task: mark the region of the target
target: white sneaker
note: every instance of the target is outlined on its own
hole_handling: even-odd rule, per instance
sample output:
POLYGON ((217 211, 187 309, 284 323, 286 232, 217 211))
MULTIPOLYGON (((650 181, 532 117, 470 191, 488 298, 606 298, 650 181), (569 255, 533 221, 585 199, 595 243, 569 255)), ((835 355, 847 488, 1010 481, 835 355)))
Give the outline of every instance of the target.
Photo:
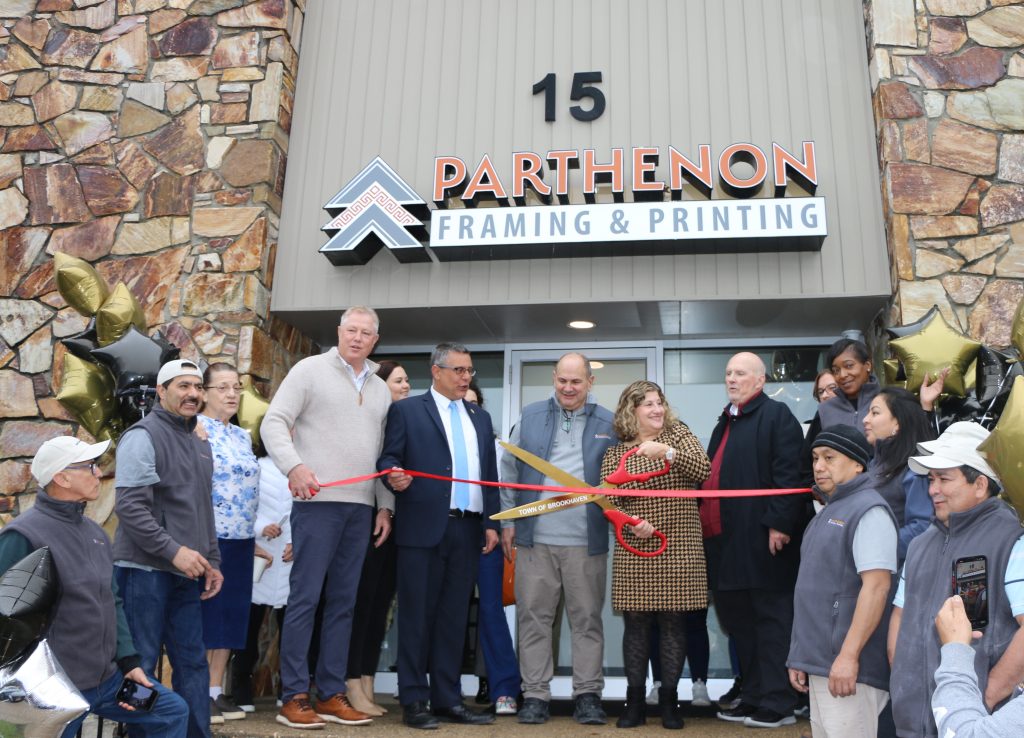
POLYGON ((693 681, 692 688, 692 694, 691 705, 695 707, 709 707, 711 704, 707 688, 704 680, 697 679, 693 681))
POLYGON ((495 715, 513 715, 517 714, 518 708, 515 698, 508 696, 502 696, 497 698, 495 705, 495 715))
POLYGON ((659 690, 661 686, 661 681, 654 681, 651 689, 646 698, 646 704, 657 706, 659 702, 659 690))

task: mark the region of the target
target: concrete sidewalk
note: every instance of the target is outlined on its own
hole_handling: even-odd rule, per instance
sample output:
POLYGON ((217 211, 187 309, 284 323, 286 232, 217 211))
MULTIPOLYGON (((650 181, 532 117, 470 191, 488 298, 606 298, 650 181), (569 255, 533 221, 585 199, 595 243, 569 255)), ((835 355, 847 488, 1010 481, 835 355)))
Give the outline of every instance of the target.
MULTIPOLYGON (((378 695, 378 701, 389 710, 388 715, 375 719, 371 725, 353 727, 334 724, 323 730, 308 731, 288 728, 275 721, 276 708, 272 699, 257 700, 257 712, 242 720, 228 721, 221 725, 212 726, 212 734, 221 738, 258 738, 312 736, 319 738, 368 738, 380 736, 419 736, 460 736, 464 738, 485 738, 491 736, 573 737, 646 735, 663 730, 654 707, 648 707, 648 724, 630 732, 614 728, 614 721, 622 706, 621 702, 605 702, 605 708, 611 717, 607 726, 580 726, 571 719, 571 702, 558 700, 552 704, 553 718, 543 726, 520 725, 513 716, 499 717, 493 725, 477 727, 442 724, 439 729, 432 731, 413 730, 402 725, 400 707, 394 699, 378 695)), ((804 719, 796 725, 772 730, 759 730, 715 719, 716 708, 692 708, 684 702, 685 735, 721 738, 745 737, 798 738, 803 733, 810 735, 809 723, 804 719)))

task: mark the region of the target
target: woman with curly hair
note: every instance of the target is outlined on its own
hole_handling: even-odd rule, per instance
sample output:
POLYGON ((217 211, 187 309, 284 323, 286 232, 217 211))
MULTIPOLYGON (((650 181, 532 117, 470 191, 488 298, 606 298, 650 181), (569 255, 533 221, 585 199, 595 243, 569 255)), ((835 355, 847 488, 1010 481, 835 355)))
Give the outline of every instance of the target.
MULTIPOLYGON (((655 558, 642 558, 616 546, 613 558, 612 581, 612 606, 624 616, 623 651, 627 683, 627 705, 616 726, 627 729, 645 723, 645 681, 650 649, 650 629, 656 621, 660 631, 660 655, 663 677, 659 697, 662 725, 672 730, 684 727, 679 714, 676 689, 686 655, 685 614, 708 607, 707 581, 700 520, 695 498, 613 497, 614 502, 626 513, 641 518, 641 524, 624 529, 632 545, 641 550, 654 550, 657 542, 648 540, 656 529, 664 533, 668 542, 665 552, 655 558)), ((622 489, 694 489, 710 474, 710 461, 696 437, 672 412, 660 387, 651 381, 636 381, 623 390, 614 418, 614 430, 622 442, 608 449, 602 463, 602 478, 615 471, 626 452, 637 451, 625 461, 627 471, 634 474, 659 470, 668 462, 668 472, 640 484, 633 482, 622 485, 622 489)))

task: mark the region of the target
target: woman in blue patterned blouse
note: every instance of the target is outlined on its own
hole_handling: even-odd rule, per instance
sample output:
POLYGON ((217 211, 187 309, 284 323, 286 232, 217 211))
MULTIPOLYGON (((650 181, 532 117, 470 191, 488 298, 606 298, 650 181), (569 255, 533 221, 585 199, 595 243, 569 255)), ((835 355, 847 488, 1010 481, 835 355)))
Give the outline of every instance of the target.
POLYGON ((238 411, 241 389, 238 372, 229 363, 213 363, 204 372, 205 403, 199 419, 207 435, 213 454, 214 468, 212 489, 215 524, 221 556, 224 585, 217 597, 203 601, 203 631, 210 669, 211 722, 245 718, 245 713, 222 690, 224 676, 231 650, 245 647, 253 579, 253 557, 262 553, 256 548, 254 526, 258 501, 259 467, 248 432, 230 421, 238 411))

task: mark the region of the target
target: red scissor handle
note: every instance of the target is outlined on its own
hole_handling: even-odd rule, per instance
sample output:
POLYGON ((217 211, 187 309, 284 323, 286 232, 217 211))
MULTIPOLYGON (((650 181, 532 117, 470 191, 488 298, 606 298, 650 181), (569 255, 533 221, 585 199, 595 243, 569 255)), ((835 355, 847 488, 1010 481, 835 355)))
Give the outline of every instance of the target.
POLYGON ((627 483, 632 482, 643 483, 652 478, 664 475, 669 471, 670 465, 668 461, 664 459, 664 465, 662 469, 649 472, 634 474, 629 473, 626 468, 626 462, 629 457, 637 453, 639 445, 623 454, 616 470, 605 478, 606 483, 616 486, 621 486, 627 483))
POLYGON ((617 540, 626 550, 640 557, 656 557, 663 553, 667 546, 667 538, 662 532, 655 530, 653 535, 661 541, 659 548, 653 551, 642 551, 628 544, 623 535, 623 525, 636 526, 642 522, 640 518, 634 517, 616 509, 606 509, 603 514, 614 526, 617 540))

